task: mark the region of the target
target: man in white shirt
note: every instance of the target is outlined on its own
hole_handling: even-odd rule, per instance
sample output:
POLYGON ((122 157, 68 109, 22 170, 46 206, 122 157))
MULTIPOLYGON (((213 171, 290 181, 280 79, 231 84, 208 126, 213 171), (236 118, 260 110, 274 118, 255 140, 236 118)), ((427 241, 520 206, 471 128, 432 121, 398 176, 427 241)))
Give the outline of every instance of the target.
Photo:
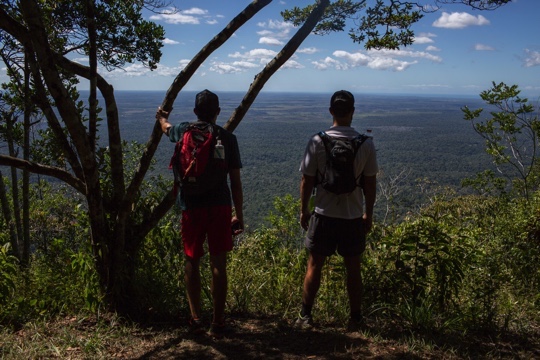
MULTIPOLYGON (((366 235, 371 229, 376 190, 376 176, 378 169, 375 149, 372 138, 365 140, 357 151, 354 163, 354 172, 359 185, 351 193, 336 194, 324 189, 319 181, 325 169, 326 157, 326 149, 321 137, 318 133, 309 140, 301 166, 302 177, 300 190, 301 194, 301 207, 300 222, 303 229, 307 231, 305 242, 309 255, 302 296, 302 309, 295 325, 302 327, 311 327, 313 323, 311 311, 320 285, 322 269, 326 259, 337 251, 343 257, 347 273, 347 289, 349 298, 351 322, 358 323, 362 322, 361 301, 362 294, 361 263, 361 255, 365 249, 366 235), (310 209, 310 199, 315 188, 316 192, 314 203, 314 209, 310 209)), ((355 108, 353 95, 349 91, 341 90, 332 95, 329 110, 333 118, 333 125, 325 132, 330 136, 351 139, 356 138, 359 134, 351 125, 355 108)))

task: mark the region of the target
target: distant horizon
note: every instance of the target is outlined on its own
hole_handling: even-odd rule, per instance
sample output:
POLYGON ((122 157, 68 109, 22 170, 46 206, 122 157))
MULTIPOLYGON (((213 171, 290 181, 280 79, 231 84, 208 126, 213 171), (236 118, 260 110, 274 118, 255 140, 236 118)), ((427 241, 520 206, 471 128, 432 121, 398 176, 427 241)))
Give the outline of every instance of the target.
MULTIPOLYGON (((420 93, 377 93, 359 92, 351 91, 356 95, 391 97, 412 97, 435 98, 475 98, 480 99, 479 94, 440 94, 436 93, 432 94, 420 93)), ((335 91, 321 92, 323 91, 286 91, 264 90, 259 92, 259 94, 285 94, 326 95, 331 94, 335 91)), ((161 90, 149 89, 151 90, 142 89, 115 89, 114 92, 119 92, 126 93, 130 92, 137 93, 145 92, 150 93, 158 93, 163 92, 165 95, 169 88, 161 90)), ((216 90, 208 88, 211 91, 219 95, 220 93, 225 94, 244 94, 248 91, 234 90, 216 90)), ((203 87, 199 90, 183 90, 179 93, 191 93, 195 94, 203 90, 203 87)), ((86 89, 78 89, 79 92, 83 93, 87 93, 90 91, 86 89)), ((521 93, 526 97, 530 97, 525 94, 521 93)))
MULTIPOLYGON (((266 82, 262 93, 288 92, 309 94, 332 93, 337 90, 346 89, 354 93, 378 96, 401 96, 469 98, 479 98, 480 93, 491 88, 493 82, 519 86, 523 96, 538 102, 540 98, 540 39, 537 35, 540 31, 540 24, 537 20, 540 4, 538 0, 512 0, 496 11, 478 11, 463 4, 440 4, 439 11, 427 11, 410 29, 415 33, 412 44, 394 49, 367 50, 364 43, 354 43, 346 32, 333 32, 323 36, 311 34, 299 46, 291 57, 266 82)), ((99 61, 98 72, 116 91, 166 91, 176 78, 197 55, 206 44, 243 10, 250 1, 220 1, 173 0, 165 2, 166 8, 161 11, 143 10, 141 15, 144 20, 163 27, 165 35, 159 61, 153 70, 136 60, 119 68, 106 68, 99 61)), ((280 13, 295 6, 302 7, 314 4, 313 0, 281 0, 271 2, 242 26, 222 45, 213 50, 189 77, 183 91, 195 91, 206 88, 219 92, 244 92, 269 63, 293 37, 299 28, 284 20, 280 13)), ((89 57, 73 51, 65 54, 67 58, 86 67, 89 63, 89 57)), ((0 83, 9 81, 5 64, 0 59, 0 83)), ((358 25, 356 19, 347 19, 345 29, 356 29, 358 25)), ((89 88, 88 79, 81 79, 78 88, 89 88)), ((428 0, 425 5, 435 4, 436 0, 428 0)), ((369 5, 377 3, 370 0, 369 5)))

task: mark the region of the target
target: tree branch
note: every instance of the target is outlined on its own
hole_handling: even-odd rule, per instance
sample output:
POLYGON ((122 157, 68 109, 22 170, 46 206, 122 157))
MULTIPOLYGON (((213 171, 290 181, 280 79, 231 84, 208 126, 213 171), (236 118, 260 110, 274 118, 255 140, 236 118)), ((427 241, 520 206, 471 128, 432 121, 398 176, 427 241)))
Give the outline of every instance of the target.
MULTIPOLYGON (((108 132, 109 151, 111 160, 111 176, 113 187, 112 203, 119 205, 125 193, 123 155, 123 149, 120 131, 118 109, 114 94, 114 89, 99 73, 95 73, 97 86, 101 93, 105 102, 108 132)), ((55 53, 55 60, 61 67, 83 78, 90 80, 91 76, 91 72, 89 67, 74 62, 57 53, 55 53)))
POLYGON ((23 170, 27 170, 33 173, 54 177, 65 182, 84 195, 86 194, 86 187, 83 181, 75 177, 70 173, 63 169, 48 166, 14 157, 4 155, 0 155, 0 165, 15 167, 23 170))
MULTIPOLYGON (((211 54, 228 40, 235 32, 258 12, 273 0, 255 0, 245 8, 242 12, 229 22, 227 26, 199 51, 199 52, 179 74, 169 88, 162 103, 161 108, 169 112, 172 110, 174 101, 180 91, 199 67, 211 54)), ((159 122, 155 122, 153 130, 140 161, 139 166, 129 187, 123 205, 124 212, 129 209, 147 171, 163 134, 159 122)), ((172 206, 172 202, 169 207, 172 206)))
POLYGON ((224 127, 230 131, 234 131, 249 109, 263 87, 268 80, 295 52, 305 39, 312 31, 324 14, 325 10, 329 5, 329 0, 319 0, 318 4, 311 13, 306 21, 302 26, 283 48, 265 67, 260 73, 256 75, 254 82, 250 86, 240 105, 237 107, 224 127))

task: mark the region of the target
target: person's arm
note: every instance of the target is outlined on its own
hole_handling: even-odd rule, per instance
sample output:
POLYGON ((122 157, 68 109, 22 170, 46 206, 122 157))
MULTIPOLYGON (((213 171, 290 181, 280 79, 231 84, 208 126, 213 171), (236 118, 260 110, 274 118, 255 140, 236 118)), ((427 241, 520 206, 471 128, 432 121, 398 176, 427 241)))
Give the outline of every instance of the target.
POLYGON ((373 218, 373 212, 376 195, 376 175, 372 176, 365 176, 363 183, 363 191, 365 203, 365 211, 363 217, 365 224, 365 229, 367 234, 371 230, 373 218))
POLYGON ((315 184, 315 176, 310 176, 303 174, 302 177, 300 187, 301 203, 301 207, 300 222, 301 226, 305 231, 308 228, 309 222, 311 216, 311 212, 309 208, 309 204, 310 200, 315 184))
POLYGON ((234 235, 238 235, 242 232, 244 228, 243 211, 243 194, 241 178, 240 173, 240 169, 231 169, 229 172, 230 183, 233 203, 235 211, 235 215, 232 220, 232 224, 239 222, 239 229, 234 231, 234 235))
POLYGON ((160 123, 163 133, 168 135, 169 130, 172 126, 168 121, 169 112, 164 111, 160 108, 159 107, 156 113, 156 120, 160 123))

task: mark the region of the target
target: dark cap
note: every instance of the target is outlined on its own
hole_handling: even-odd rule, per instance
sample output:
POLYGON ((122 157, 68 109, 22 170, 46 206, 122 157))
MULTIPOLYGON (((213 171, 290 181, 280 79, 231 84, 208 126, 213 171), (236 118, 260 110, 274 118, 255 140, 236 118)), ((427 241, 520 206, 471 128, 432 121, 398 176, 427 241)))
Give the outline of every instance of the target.
POLYGON ((205 89, 196 95, 195 104, 195 110, 200 119, 207 120, 213 117, 217 112, 219 108, 219 101, 218 96, 210 91, 205 89))
POLYGON ((348 91, 344 90, 336 91, 331 98, 330 104, 330 108, 339 116, 343 116, 349 113, 354 107, 354 102, 355 102, 353 94, 348 91))

